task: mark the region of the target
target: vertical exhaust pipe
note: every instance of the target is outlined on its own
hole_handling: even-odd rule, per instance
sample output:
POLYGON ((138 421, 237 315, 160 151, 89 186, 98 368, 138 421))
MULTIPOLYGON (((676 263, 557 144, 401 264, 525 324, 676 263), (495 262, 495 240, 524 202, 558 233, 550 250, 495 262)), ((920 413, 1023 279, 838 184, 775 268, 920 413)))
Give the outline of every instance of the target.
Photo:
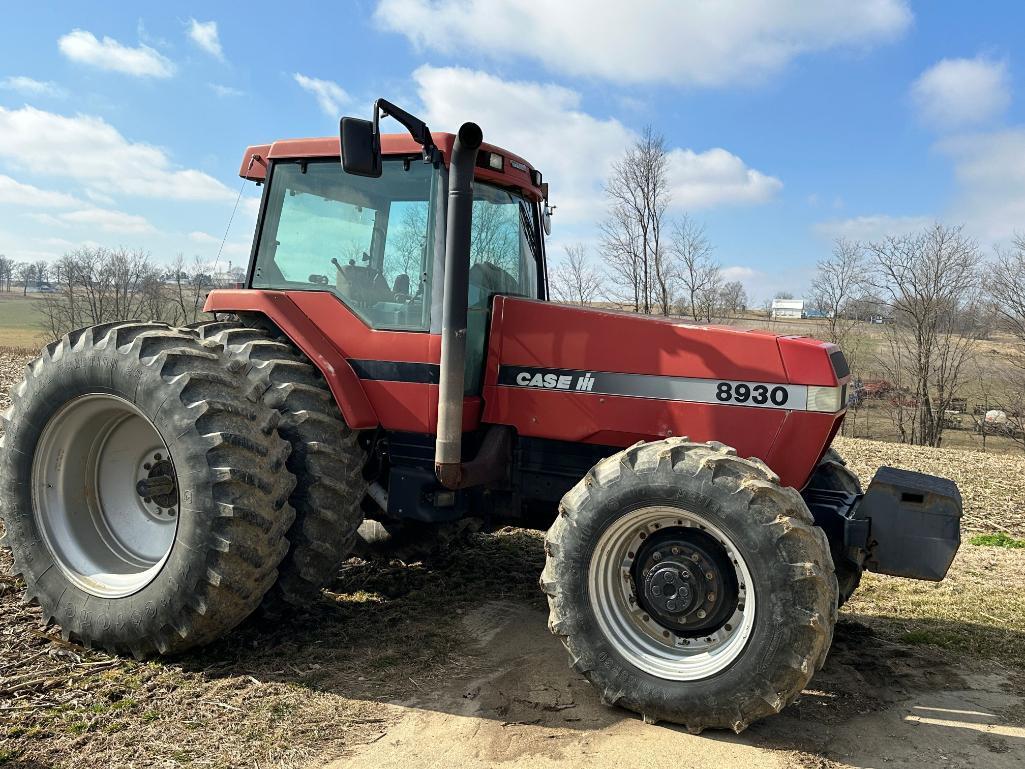
POLYGON ((436 474, 443 486, 455 489, 463 486, 462 431, 467 322, 468 282, 473 193, 472 185, 477 154, 483 139, 481 127, 468 121, 459 128, 453 147, 449 169, 449 184, 445 248, 438 417, 435 464, 436 474))

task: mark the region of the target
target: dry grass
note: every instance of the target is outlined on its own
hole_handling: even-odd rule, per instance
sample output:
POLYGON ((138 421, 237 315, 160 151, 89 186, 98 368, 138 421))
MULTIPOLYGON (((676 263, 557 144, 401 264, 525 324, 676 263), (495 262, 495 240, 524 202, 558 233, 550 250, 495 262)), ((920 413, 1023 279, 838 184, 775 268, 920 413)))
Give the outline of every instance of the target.
POLYGON ((928 644, 970 657, 982 657, 1019 667, 1025 665, 1025 551, 963 544, 946 579, 940 583, 923 582, 871 574, 866 575, 851 601, 843 610, 888 639, 914 645, 928 644))
POLYGON ((858 439, 837 438, 833 445, 845 458, 866 486, 879 466, 887 465, 950 478, 958 484, 964 504, 963 530, 968 533, 1003 532, 1015 537, 1025 537, 1025 455, 977 453, 954 449, 937 449, 858 439))

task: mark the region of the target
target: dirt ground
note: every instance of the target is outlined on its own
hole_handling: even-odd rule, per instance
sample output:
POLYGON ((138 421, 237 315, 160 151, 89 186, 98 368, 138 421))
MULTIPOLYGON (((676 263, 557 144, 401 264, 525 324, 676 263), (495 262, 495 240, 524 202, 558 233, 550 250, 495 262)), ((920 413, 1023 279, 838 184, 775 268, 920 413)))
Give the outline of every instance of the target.
MULTIPOLYGON (((30 769, 97 767, 254 767, 287 769, 335 767, 716 767, 910 767, 1019 767, 1025 759, 1025 550, 964 545, 946 581, 936 585, 869 575, 841 617, 832 654, 797 703, 741 734, 709 732, 696 737, 670 725, 645 725, 633 714, 603 707, 591 687, 570 669, 565 652, 546 629, 547 609, 536 583, 543 559, 541 533, 509 528, 464 536, 426 558, 350 560, 315 608, 280 622, 253 618, 218 644, 176 659, 144 662, 112 657, 62 642, 55 628, 44 629, 37 607, 25 605, 7 553, 0 550, 0 766, 30 769)), ((954 477, 965 495, 967 532, 999 531, 1025 537, 1025 459, 844 440, 838 446, 867 482, 869 469, 886 462, 954 477)), ((0 380, 11 380, 19 371, 0 365, 0 380)))
POLYGON ((0 765, 23 767, 192 767, 629 766, 870 767, 1014 767, 1025 762, 1025 616, 1020 600, 1002 598, 1025 589, 1025 551, 965 546, 953 570, 950 592, 962 592, 981 579, 983 601, 971 622, 950 616, 948 597, 929 586, 894 592, 875 576, 841 617, 832 654, 796 705, 740 734, 709 732, 696 737, 670 725, 645 725, 632 714, 602 706, 589 685, 569 668, 564 650, 546 629, 546 610, 535 583, 543 555, 538 533, 508 529, 459 541, 434 558, 410 564, 352 560, 315 610, 282 623, 251 621, 219 644, 177 660, 140 663, 77 649, 40 630, 37 609, 20 606, 17 585, 7 578, 0 602, 0 765))

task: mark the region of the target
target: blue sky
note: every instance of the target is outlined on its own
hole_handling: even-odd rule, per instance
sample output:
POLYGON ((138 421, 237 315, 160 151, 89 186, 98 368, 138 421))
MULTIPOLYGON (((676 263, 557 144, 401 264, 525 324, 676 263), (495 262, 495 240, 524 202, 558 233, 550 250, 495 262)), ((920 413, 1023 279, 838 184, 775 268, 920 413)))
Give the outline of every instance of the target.
MULTIPOLYGON (((17 4, 5 9, 6 31, 0 65, 0 252, 20 260, 53 258, 81 243, 145 247, 160 261, 181 253, 212 262, 239 190, 238 166, 245 145, 279 138, 333 134, 340 114, 368 115, 371 101, 381 95, 420 113, 435 130, 452 129, 467 118, 481 123, 486 137, 528 158, 544 171, 557 206, 551 250, 582 241, 597 261, 597 226, 606 208, 600 187, 610 164, 648 122, 667 138, 675 214, 686 212, 705 225, 719 261, 759 299, 783 288, 801 292, 814 265, 837 235, 871 239, 941 221, 964 224, 987 251, 1025 228, 1025 76, 1015 45, 1025 24, 1025 7, 1018 3, 909 3, 899 0, 792 2, 565 2, 551 4, 490 0, 366 0, 352 4, 196 3, 17 4)), ((247 260, 259 190, 248 184, 221 262, 247 260)))

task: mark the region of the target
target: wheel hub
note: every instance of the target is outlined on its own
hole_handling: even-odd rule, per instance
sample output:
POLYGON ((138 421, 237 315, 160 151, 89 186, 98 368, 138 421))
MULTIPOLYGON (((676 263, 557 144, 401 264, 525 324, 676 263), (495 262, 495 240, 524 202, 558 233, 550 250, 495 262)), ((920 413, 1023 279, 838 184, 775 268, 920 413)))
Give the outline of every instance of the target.
POLYGON ((697 637, 722 626, 737 604, 737 583, 734 571, 723 550, 713 538, 696 528, 675 527, 662 530, 645 540, 634 561, 633 574, 640 604, 658 623, 684 637, 697 637))
POLYGON ((135 487, 136 492, 146 512, 160 520, 167 520, 175 517, 177 513, 178 497, 176 479, 173 465, 165 453, 149 451, 145 455, 137 474, 138 480, 135 487))

